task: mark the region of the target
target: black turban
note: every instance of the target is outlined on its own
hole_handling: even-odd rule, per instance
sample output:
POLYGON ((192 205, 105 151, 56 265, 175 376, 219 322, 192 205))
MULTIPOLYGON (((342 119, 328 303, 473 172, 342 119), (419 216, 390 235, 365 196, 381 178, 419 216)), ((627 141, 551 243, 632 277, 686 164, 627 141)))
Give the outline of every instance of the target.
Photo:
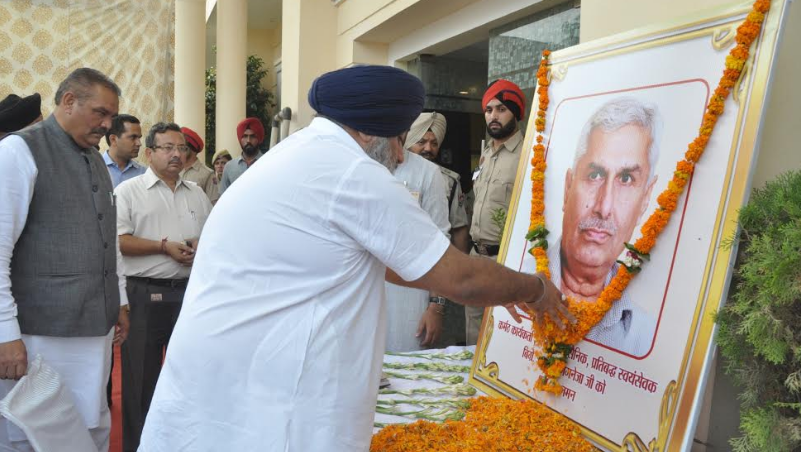
POLYGON ((386 66, 356 66, 323 74, 314 81, 308 93, 308 101, 312 108, 320 114, 365 134, 382 137, 392 137, 400 135, 407 130, 422 111, 425 95, 423 85, 418 78, 402 70, 386 66))
POLYGON ((9 133, 21 130, 36 120, 41 114, 41 99, 40 94, 36 93, 28 97, 22 98, 14 94, 10 94, 0 102, 0 132, 9 133))

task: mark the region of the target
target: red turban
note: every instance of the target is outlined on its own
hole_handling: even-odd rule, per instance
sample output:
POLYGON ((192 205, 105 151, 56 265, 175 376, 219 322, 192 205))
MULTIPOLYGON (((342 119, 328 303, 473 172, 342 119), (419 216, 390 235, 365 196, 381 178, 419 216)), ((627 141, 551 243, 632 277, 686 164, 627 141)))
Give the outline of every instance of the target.
POLYGON ((264 128, 262 124, 259 119, 254 117, 250 117, 245 119, 238 124, 237 129, 237 136, 240 141, 244 134, 245 130, 249 129, 254 132, 256 136, 259 143, 263 142, 265 134, 264 128))
POLYGON ((181 130, 185 137, 187 144, 191 147, 194 152, 198 153, 202 151, 204 147, 204 143, 200 136, 196 132, 189 128, 183 127, 181 130))
POLYGON ((509 108, 515 115, 517 120, 521 120, 525 112, 526 103, 525 96, 519 86, 512 82, 502 79, 498 79, 489 86, 482 99, 482 109, 486 109, 488 103, 493 99, 497 99, 509 108))

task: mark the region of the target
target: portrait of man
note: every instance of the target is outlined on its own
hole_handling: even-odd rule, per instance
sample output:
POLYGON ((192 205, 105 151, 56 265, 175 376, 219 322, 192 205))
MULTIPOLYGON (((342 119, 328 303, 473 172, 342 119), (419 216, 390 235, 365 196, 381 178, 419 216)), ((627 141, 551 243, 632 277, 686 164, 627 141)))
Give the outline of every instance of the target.
MULTIPOLYGON (((561 237, 553 241, 548 253, 552 280, 566 295, 593 303, 618 270, 617 260, 625 248, 624 243, 631 242, 635 228, 646 212, 657 177, 655 167, 658 159, 661 122, 657 108, 630 97, 617 97, 607 102, 592 114, 582 129, 572 164, 565 175, 561 237)), ((626 291, 585 338, 633 356, 643 356, 649 351, 653 339, 656 322, 652 315, 640 308, 626 291)))

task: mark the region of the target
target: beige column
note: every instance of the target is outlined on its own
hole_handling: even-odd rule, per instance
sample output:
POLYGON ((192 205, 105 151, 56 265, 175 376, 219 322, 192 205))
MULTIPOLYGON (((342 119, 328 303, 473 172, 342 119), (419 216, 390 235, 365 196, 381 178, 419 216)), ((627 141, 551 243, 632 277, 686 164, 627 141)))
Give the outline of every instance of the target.
POLYGON ((205 0, 176 0, 175 7, 175 79, 174 88, 175 122, 183 127, 188 127, 195 131, 206 141, 205 130, 205 6, 205 0))
POLYGON ((236 125, 245 118, 246 110, 246 55, 247 45, 247 0, 226 0, 217 2, 217 17, 216 90, 216 149, 227 149, 234 158, 241 154, 241 147, 236 135, 236 125))
POLYGON ((322 73, 336 69, 337 9, 330 0, 283 0, 282 9, 282 77, 281 108, 288 107, 292 108, 291 132, 308 125, 312 118, 314 112, 308 104, 307 94, 313 80, 322 73))

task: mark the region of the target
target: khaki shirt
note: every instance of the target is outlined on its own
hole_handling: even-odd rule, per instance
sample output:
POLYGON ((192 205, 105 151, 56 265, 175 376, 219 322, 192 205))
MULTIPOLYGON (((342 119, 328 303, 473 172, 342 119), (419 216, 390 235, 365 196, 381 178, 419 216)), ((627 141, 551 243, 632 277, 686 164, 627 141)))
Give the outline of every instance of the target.
POLYGON ((490 245, 498 245, 501 239, 500 229, 492 219, 492 212, 499 208, 508 213, 510 201, 518 167, 522 153, 523 137, 520 131, 517 131, 495 151, 492 147, 492 139, 482 151, 479 167, 474 174, 474 186, 475 199, 470 234, 474 241, 490 245))
POLYGON ((460 177, 459 174, 444 167, 439 166, 441 173, 445 182, 446 196, 450 200, 449 211, 449 220, 452 230, 469 225, 465 208, 465 196, 463 192, 459 181, 460 177), (453 192, 453 199, 449 198, 453 192), (456 186, 454 191, 454 185, 456 186))
POLYGON ((196 159, 194 163, 189 167, 182 170, 180 175, 183 180, 194 182, 206 193, 212 203, 216 202, 220 195, 219 190, 219 185, 214 171, 205 166, 199 159, 196 159))

